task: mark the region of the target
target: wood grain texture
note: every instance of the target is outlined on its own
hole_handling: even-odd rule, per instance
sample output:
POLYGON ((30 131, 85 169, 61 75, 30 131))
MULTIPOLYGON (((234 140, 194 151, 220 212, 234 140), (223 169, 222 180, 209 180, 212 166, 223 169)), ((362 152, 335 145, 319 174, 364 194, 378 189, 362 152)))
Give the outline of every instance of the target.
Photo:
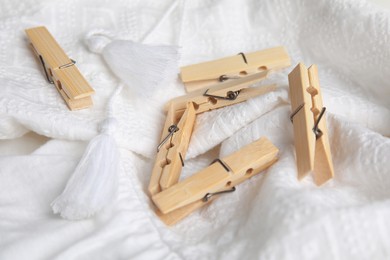
POLYGON ((169 147, 171 147, 167 150, 166 161, 170 162, 162 168, 162 174, 160 180, 160 186, 162 190, 164 190, 170 187, 178 182, 182 169, 182 160, 184 161, 186 154, 190 141, 191 136, 196 117, 194 106, 192 102, 187 103, 187 108, 177 125, 179 129, 172 137, 169 143, 169 147))
POLYGON ((313 170, 314 166, 315 136, 312 129, 314 125, 313 115, 311 111, 311 104, 312 102, 310 93, 306 90, 309 88, 309 81, 307 69, 305 65, 300 62, 288 76, 292 113, 302 104, 305 104, 301 110, 293 116, 294 139, 296 154, 298 173, 298 179, 302 179, 313 170))
POLYGON ((232 170, 228 172, 222 165, 217 162, 213 164, 181 182, 153 196, 152 199, 161 212, 165 214, 202 199, 208 193, 213 193, 230 188, 236 185, 258 173, 264 166, 269 166, 277 160, 277 156, 278 150, 268 139, 264 137, 242 148, 238 151, 222 159, 232 170))
POLYGON ((156 213, 159 217, 165 224, 170 226, 174 225, 198 209, 210 203, 216 198, 214 197, 211 198, 206 202, 205 202, 201 200, 196 201, 185 206, 170 212, 166 214, 163 214, 160 210, 156 209, 156 213))
MULTIPOLYGON (((314 180, 317 185, 321 185, 330 179, 334 177, 334 171, 332 158, 329 141, 327 124, 326 121, 326 116, 324 115, 321 119, 318 126, 322 132, 322 136, 317 139, 315 146, 314 169, 314 180)), ((312 109, 314 116, 314 120, 317 121, 320 113, 323 107, 323 103, 321 90, 319 82, 318 69, 316 65, 311 65, 308 70, 310 85, 313 89, 311 92, 312 98, 312 109)))
POLYGON ((83 109, 92 106, 92 99, 90 96, 95 92, 93 90, 69 57, 66 54, 57 42, 45 27, 41 26, 41 27, 26 29, 26 33, 33 47, 35 53, 38 57, 41 56, 45 64, 45 68, 48 77, 52 79, 58 90, 68 106, 72 110, 83 109))
POLYGON ((325 115, 319 122, 318 127, 321 131, 322 135, 316 139, 316 135, 313 130, 315 124, 318 120, 323 107, 322 96, 319 81, 317 65, 312 65, 308 70, 301 62, 289 75, 290 94, 291 100, 292 111, 295 111, 297 107, 304 103, 306 105, 293 117, 294 135, 297 161, 298 175, 298 179, 305 177, 308 173, 313 172, 314 182, 318 185, 322 184, 334 177, 334 172, 325 115))
POLYGON ((223 83, 204 89, 196 91, 180 97, 175 98, 168 102, 167 107, 173 106, 176 111, 183 111, 186 107, 188 102, 193 102, 195 108, 196 114, 215 109, 239 103, 247 100, 253 97, 264 94, 275 89, 277 87, 274 85, 262 86, 254 88, 249 88, 249 86, 253 84, 266 78, 267 72, 262 72, 240 79, 233 81, 223 83), (241 91, 235 100, 227 100, 204 96, 205 91, 208 90, 207 94, 217 96, 226 96, 230 92, 241 91))
POLYGON ((53 69, 57 68, 62 65, 68 64, 72 62, 54 38, 44 26, 39 27, 31 28, 25 30, 26 33, 30 41, 33 45, 37 51, 45 60, 46 66, 53 69))
POLYGON ((91 96, 95 91, 90 87, 88 82, 86 80, 81 74, 75 65, 60 69, 53 70, 53 74, 56 74, 58 78, 62 82, 63 88, 67 94, 71 99, 79 99, 91 96))
POLYGON ((228 77, 244 77, 260 71, 275 69, 278 69, 290 66, 290 59, 284 47, 282 46, 277 47, 250 53, 245 53, 246 62, 240 54, 202 63, 186 66, 181 68, 181 78, 186 87, 188 93, 211 85, 218 84, 220 76, 225 75, 228 77))
MULTIPOLYGON (((148 189, 148 190, 151 196, 152 195, 156 194, 161 191, 160 185, 160 181, 162 173, 162 167, 165 163, 166 165, 166 160, 167 148, 169 147, 169 143, 163 146, 157 153, 154 166, 152 170, 151 178, 150 179, 148 189)), ((172 125, 176 125, 178 122, 180 118, 176 117, 176 112, 172 106, 171 105, 168 109, 165 123, 162 132, 160 140, 161 143, 165 137, 169 134, 168 128, 172 125)))

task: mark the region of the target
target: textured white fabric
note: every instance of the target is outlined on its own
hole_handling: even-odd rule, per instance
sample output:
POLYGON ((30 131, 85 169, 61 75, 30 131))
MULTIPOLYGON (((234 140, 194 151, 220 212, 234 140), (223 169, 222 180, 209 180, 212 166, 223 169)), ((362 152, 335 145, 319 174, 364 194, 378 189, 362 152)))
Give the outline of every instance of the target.
POLYGON ((83 42, 87 32, 94 29, 108 30, 124 39, 138 41, 154 24, 172 2, 168 1, 30 1, 21 3, 3 0, 0 14, 0 139, 12 139, 32 131, 54 139, 27 156, 0 156, 0 259, 320 259, 385 259, 390 257, 390 223, 389 165, 390 135, 390 67, 388 62, 390 57, 390 15, 362 1, 320 0, 257 1, 253 0, 181 1, 178 7, 148 42, 155 44, 174 44, 182 47, 181 65, 185 65, 241 52, 248 52, 278 45, 286 45, 294 66, 299 61, 318 64, 320 80, 324 95, 336 176, 334 180, 321 187, 316 187, 310 178, 297 182, 295 159, 287 91, 287 74, 293 67, 274 73, 264 84, 276 83, 280 88, 276 91, 242 104, 203 114, 198 118, 183 175, 187 176, 204 167, 218 155, 222 157, 260 136, 268 136, 280 150, 279 161, 267 171, 238 186, 235 193, 225 195, 172 228, 165 227, 154 214, 146 192, 157 144, 165 116, 161 107, 168 100, 185 92, 179 81, 158 90, 147 102, 124 89, 114 109, 119 125, 115 137, 121 149, 119 195, 114 203, 92 219, 74 222, 63 220, 52 214, 50 203, 63 189, 85 149, 86 143, 98 133, 98 126, 105 116, 107 98, 118 83, 99 55, 89 52, 83 42), (46 25, 96 90, 93 109, 69 112, 55 89, 47 83, 26 42, 23 29, 42 24, 46 25))

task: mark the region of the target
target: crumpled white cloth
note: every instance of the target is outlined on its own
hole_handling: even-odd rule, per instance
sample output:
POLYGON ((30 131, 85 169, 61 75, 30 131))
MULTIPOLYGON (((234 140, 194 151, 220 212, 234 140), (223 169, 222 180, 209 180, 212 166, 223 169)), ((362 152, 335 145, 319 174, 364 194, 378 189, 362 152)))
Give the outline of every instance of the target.
POLYGON ((280 150, 279 161, 263 173, 238 186, 236 192, 221 197, 172 228, 167 228, 154 214, 146 192, 156 148, 165 117, 162 108, 166 101, 185 92, 179 81, 158 91, 146 102, 124 90, 115 108, 119 128, 116 139, 121 148, 120 185, 117 200, 94 218, 75 222, 63 220, 51 212, 50 203, 63 189, 85 148, 86 142, 96 135, 98 125, 105 116, 105 102, 117 82, 99 55, 88 52, 82 41, 89 29, 112 30, 125 39, 138 40, 154 23, 170 3, 162 1, 125 2, 85 1, 30 1, 31 5, 4 0, 0 17, 0 139, 12 139, 32 131, 53 139, 29 155, 0 156, 0 259, 270 259, 389 259, 390 227, 389 161, 390 145, 390 103, 389 28, 390 14, 362 1, 323 0, 257 1, 253 0, 183 1, 157 33, 148 40, 152 43, 181 45, 182 49, 182 66, 240 52, 248 52, 278 45, 285 45, 292 59, 293 67, 273 73, 263 84, 277 83, 279 90, 238 105, 202 114, 197 119, 182 178, 202 169, 214 158, 225 156, 261 136, 267 136, 280 150), (325 106, 336 178, 321 187, 315 186, 309 176, 300 183, 296 178, 293 132, 289 117, 290 112, 287 75, 299 61, 318 65, 325 106), (47 83, 25 40, 23 28, 45 24, 70 56, 78 61, 78 66, 96 91, 93 109, 74 112, 68 111, 55 89, 47 83))

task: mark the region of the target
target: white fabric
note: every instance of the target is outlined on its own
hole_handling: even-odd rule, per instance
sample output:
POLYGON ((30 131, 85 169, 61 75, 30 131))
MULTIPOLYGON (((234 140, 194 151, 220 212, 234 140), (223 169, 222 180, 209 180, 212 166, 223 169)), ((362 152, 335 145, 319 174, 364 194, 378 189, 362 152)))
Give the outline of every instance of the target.
POLYGON ((31 131, 53 138, 31 154, 0 156, 0 259, 271 259, 384 259, 390 257, 390 196, 389 192, 390 114, 389 93, 390 61, 390 14, 362 1, 323 0, 258 1, 254 0, 181 1, 178 7, 148 42, 158 44, 174 44, 182 47, 181 65, 185 65, 241 52, 248 52, 278 45, 286 45, 294 66, 300 61, 318 64, 327 114, 336 178, 322 187, 316 187, 310 178, 297 182, 287 85, 287 75, 293 67, 274 73, 264 84, 276 83, 280 88, 274 92, 239 105, 203 114, 197 120, 183 177, 187 176, 204 167, 218 155, 222 157, 262 135, 269 137, 280 150, 279 161, 267 171, 238 186, 235 193, 222 196, 210 205, 196 212, 171 229, 165 227, 154 214, 146 192, 157 144, 164 120, 163 103, 185 92, 179 81, 160 89, 147 100, 136 97, 129 91, 123 91, 114 109, 119 126, 115 137, 121 149, 119 195, 114 203, 92 219, 74 222, 63 220, 51 212, 50 203, 63 189, 84 151, 87 142, 98 133, 98 126, 105 116, 107 98, 118 83, 100 56, 89 52, 83 42, 86 32, 95 29, 110 30, 123 39, 138 41, 156 22, 170 5, 171 1, 36 1, 22 2, 3 0, 0 14, 0 139, 12 139, 31 131), (23 29, 43 24, 47 26, 95 89, 93 109, 69 112, 55 89, 46 82, 41 70, 27 45, 23 29))

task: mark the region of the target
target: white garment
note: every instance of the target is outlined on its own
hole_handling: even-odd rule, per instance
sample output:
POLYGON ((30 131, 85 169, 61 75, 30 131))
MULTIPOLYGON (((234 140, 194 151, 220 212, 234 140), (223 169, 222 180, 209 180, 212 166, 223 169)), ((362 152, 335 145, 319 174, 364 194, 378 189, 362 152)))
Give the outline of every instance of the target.
POLYGON ((389 176, 390 130, 390 48, 390 14, 362 1, 325 0, 321 1, 300 0, 276 1, 237 0, 207 1, 182 1, 176 10, 148 42, 159 44, 176 44, 182 47, 182 66, 238 53, 254 51, 279 45, 285 45, 294 64, 290 68, 273 73, 263 84, 277 83, 279 90, 238 105, 202 114, 198 118, 190 145, 183 178, 206 166, 215 157, 223 157, 264 134, 280 149, 279 161, 268 170, 238 186, 236 192, 222 196, 206 207, 196 212, 171 229, 167 228, 155 215, 146 192, 157 145, 165 117, 162 108, 165 102, 185 92, 180 81, 157 91, 147 102, 124 90, 115 106, 119 126, 116 139, 121 148, 120 183, 118 198, 115 203, 92 219, 70 222, 52 214, 50 203, 63 189, 85 148, 85 143, 97 134, 97 126, 105 116, 106 100, 118 82, 99 56, 88 51, 82 40, 88 31, 94 29, 111 30, 126 39, 139 40, 151 27, 169 5, 168 1, 35 1, 23 2, 2 0, 0 14, 0 139, 12 139, 32 131, 53 139, 29 155, 0 156, 0 259, 268 259, 382 259, 390 257, 390 211, 389 176), (292 128, 288 118, 290 111, 287 75, 299 61, 318 65, 320 82, 323 92, 336 178, 321 187, 315 186, 309 176, 301 182, 297 180, 292 128), (45 24, 96 90, 93 108, 70 113, 52 85, 48 84, 27 43, 23 29, 45 24))

